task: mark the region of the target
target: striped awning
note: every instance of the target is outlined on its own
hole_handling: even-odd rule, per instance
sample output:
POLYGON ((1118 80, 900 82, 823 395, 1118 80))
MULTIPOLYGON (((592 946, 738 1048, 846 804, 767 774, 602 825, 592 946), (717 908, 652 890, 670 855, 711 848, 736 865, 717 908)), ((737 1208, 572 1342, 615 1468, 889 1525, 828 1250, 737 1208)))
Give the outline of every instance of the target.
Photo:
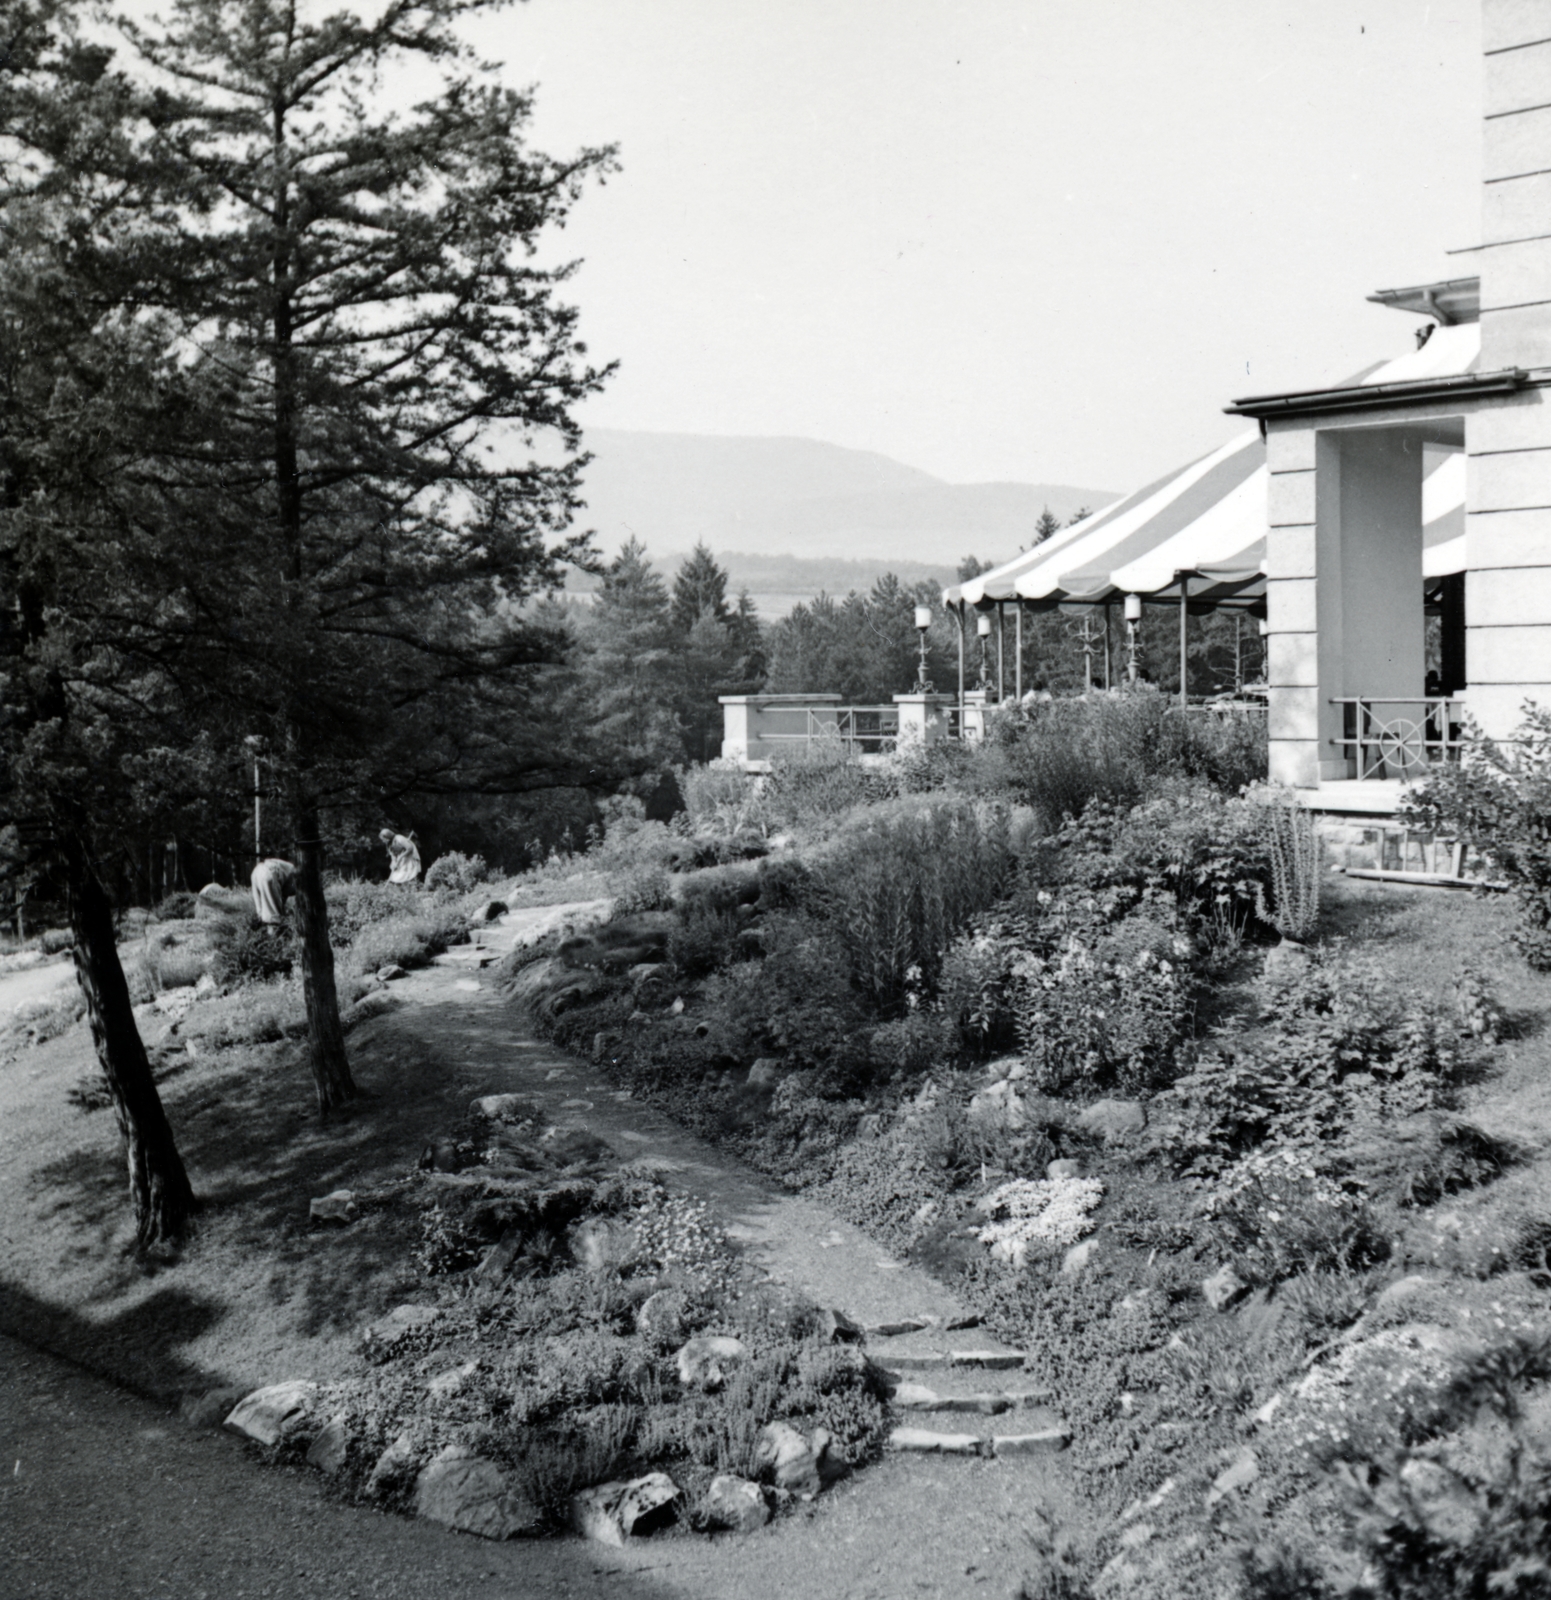
MULTIPOLYGON (((1268 482, 1265 445, 1257 426, 1243 432, 1217 450, 1059 532, 1000 567, 944 591, 945 603, 977 606, 1017 599, 1041 608, 1083 608, 1133 593, 1152 600, 1177 599, 1183 574, 1192 604, 1253 607, 1263 602, 1268 482)), ((1424 579, 1465 571, 1465 457, 1441 452, 1424 478, 1424 579)), ((1425 380, 1473 371, 1479 360, 1479 324, 1438 327, 1423 347, 1359 373, 1339 387, 1356 388, 1425 380)))

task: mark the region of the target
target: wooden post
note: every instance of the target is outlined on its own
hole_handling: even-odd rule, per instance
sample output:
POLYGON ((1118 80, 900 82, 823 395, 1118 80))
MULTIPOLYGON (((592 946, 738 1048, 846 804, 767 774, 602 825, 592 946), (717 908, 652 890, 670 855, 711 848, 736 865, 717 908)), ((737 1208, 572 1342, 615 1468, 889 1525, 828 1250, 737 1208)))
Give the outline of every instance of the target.
POLYGON ((1016 600, 1015 623, 1015 695, 1021 704, 1023 695, 1023 603, 1021 597, 1016 600))
POLYGON ((999 703, 1005 699, 1005 607, 1003 602, 997 601, 997 698, 999 703))
POLYGON ((958 690, 957 694, 960 738, 964 737, 965 697, 966 618, 967 606, 961 599, 956 611, 958 627, 958 690))

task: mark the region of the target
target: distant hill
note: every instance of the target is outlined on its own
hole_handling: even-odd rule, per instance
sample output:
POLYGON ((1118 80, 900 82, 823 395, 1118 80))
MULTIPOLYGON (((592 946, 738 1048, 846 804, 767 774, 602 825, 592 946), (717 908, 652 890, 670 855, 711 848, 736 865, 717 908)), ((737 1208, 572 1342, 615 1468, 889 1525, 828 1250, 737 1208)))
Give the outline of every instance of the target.
MULTIPOLYGON (((918 565, 949 574, 966 553, 998 563, 1027 543, 1045 506, 1064 522, 1081 507, 1098 507, 1117 498, 1112 492, 1061 485, 1006 483, 954 485, 884 456, 810 440, 657 433, 594 429, 585 438, 595 458, 587 469, 583 492, 587 505, 577 525, 596 529, 600 547, 610 555, 633 533, 666 565, 701 541, 718 551, 759 551, 761 561, 779 557, 859 563, 857 580, 844 587, 867 587, 878 571, 918 565)), ((767 586, 734 576, 757 593, 767 586)))

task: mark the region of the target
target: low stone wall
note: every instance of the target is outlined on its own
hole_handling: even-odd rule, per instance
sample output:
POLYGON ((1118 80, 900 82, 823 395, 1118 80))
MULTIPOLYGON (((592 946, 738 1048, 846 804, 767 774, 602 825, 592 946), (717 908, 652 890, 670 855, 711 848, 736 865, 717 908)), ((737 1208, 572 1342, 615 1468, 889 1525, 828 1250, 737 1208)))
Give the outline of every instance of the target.
POLYGON ((1419 873, 1448 877, 1486 878, 1486 872, 1481 859, 1450 836, 1437 835, 1405 827, 1391 817, 1335 812, 1315 812, 1316 823, 1328 864, 1348 868, 1419 873))

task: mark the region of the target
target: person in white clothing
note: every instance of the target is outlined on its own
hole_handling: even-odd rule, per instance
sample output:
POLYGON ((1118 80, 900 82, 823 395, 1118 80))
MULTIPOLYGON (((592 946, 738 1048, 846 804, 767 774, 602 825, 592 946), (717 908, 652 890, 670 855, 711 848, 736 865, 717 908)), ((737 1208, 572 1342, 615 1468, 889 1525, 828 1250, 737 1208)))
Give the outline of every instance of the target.
POLYGON ((293 864, 284 859, 270 858, 259 862, 252 871, 250 882, 254 910, 261 923, 267 927, 278 927, 284 924, 287 901, 295 894, 297 873, 293 864))
POLYGON ((413 833, 407 836, 396 834, 390 827, 380 830, 379 838, 387 846, 390 862, 390 884, 414 883, 422 870, 417 844, 413 833))

